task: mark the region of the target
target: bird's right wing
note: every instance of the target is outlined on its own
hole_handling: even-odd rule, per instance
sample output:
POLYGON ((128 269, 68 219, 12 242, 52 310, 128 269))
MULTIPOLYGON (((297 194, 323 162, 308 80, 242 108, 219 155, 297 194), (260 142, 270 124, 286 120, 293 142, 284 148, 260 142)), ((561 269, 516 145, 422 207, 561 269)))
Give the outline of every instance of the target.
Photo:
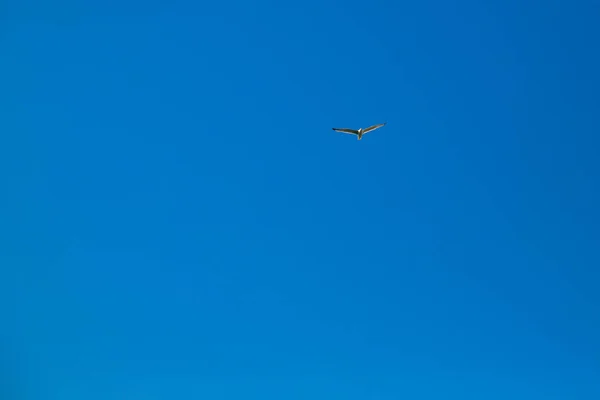
POLYGON ((335 131, 341 132, 345 133, 358 135, 358 131, 356 130, 351 129, 347 128, 331 128, 335 131))

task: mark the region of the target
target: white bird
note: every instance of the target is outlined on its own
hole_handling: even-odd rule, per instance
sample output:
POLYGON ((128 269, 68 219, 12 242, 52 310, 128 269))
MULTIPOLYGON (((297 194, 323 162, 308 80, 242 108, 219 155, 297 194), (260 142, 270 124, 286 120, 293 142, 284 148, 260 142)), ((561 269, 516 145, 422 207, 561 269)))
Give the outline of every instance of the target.
POLYGON ((373 125, 364 129, 360 128, 357 130, 346 128, 331 128, 335 131, 351 134, 357 135, 357 140, 361 140, 363 134, 367 133, 384 126, 387 123, 381 123, 383 124, 379 124, 373 125))

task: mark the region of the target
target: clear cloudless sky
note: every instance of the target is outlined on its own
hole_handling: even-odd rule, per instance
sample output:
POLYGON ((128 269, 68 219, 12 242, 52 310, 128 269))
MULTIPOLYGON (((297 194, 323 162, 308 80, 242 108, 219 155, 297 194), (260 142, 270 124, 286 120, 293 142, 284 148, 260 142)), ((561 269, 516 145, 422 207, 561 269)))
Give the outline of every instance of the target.
POLYGON ((0 399, 140 399, 424 399, 600 399, 600 233, 599 6, 595 1, 395 1, 373 0, 239 1, 85 1, 3 0, 0 9, 0 399), (388 125, 358 140, 352 136, 332 131, 331 127, 362 127, 384 121, 388 125))

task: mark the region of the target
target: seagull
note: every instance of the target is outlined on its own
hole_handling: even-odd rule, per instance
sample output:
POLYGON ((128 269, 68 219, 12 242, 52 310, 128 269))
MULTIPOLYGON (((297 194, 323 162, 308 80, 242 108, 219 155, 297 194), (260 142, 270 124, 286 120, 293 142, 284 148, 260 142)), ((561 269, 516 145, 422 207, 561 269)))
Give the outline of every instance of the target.
POLYGON ((331 128, 335 131, 351 134, 357 135, 357 140, 361 140, 362 139, 362 135, 369 132, 384 126, 387 123, 381 123, 383 124, 378 124, 370 126, 364 129, 360 128, 357 130, 346 128, 331 128))

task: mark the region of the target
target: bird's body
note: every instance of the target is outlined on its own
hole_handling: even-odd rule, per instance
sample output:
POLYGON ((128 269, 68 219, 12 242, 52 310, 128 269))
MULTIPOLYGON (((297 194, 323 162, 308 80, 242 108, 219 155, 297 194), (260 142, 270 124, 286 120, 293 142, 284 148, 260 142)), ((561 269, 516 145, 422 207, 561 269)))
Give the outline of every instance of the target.
POLYGON ((359 128, 358 130, 346 128, 331 128, 335 131, 351 134, 353 134, 357 136, 357 140, 361 140, 363 135, 364 134, 379 128, 387 124, 385 123, 381 123, 383 124, 378 124, 365 128, 359 128))

